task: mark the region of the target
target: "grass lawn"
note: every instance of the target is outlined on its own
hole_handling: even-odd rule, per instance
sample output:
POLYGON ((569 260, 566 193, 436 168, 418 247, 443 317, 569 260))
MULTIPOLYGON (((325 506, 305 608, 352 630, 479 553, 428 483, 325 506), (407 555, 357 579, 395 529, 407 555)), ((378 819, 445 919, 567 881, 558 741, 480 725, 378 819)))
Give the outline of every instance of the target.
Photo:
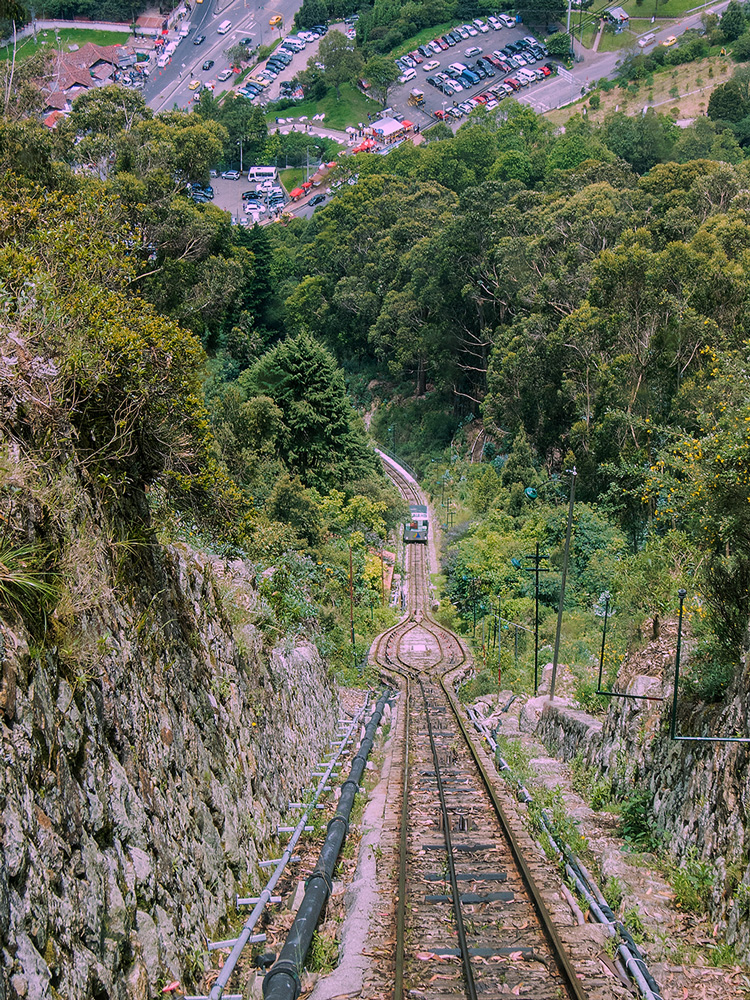
MULTIPOLYGON (((592 48, 598 29, 598 24, 591 22, 582 25, 582 32, 579 34, 577 26, 570 32, 584 47, 590 50, 592 48)), ((572 29, 575 26, 571 25, 572 29)))
POLYGON ((302 168, 291 168, 289 169, 280 171, 280 179, 283 186, 287 192, 291 191, 300 186, 303 182, 305 178, 305 170, 302 168))
POLYGON ((696 6, 696 0, 669 0, 665 2, 654 0, 645 0, 639 5, 636 0, 625 0, 621 5, 630 17, 650 17, 655 14, 657 20, 655 26, 655 31, 664 26, 660 24, 661 19, 681 17, 687 10, 693 10, 696 6))
POLYGON ((611 28, 604 28, 598 48, 598 53, 611 52, 628 49, 637 46, 636 35, 628 30, 624 30, 617 35, 611 28))
POLYGON ((320 101, 305 100, 279 112, 270 112, 267 116, 268 121, 273 122, 277 116, 295 118, 305 115, 311 118, 316 114, 325 113, 325 118, 322 124, 333 129, 343 130, 348 126, 355 126, 360 122, 367 122, 367 114, 379 111, 381 107, 378 103, 366 97, 356 88, 349 84, 341 84, 341 101, 337 100, 335 90, 331 88, 320 101))
MULTIPOLYGON (((81 46, 87 42, 91 42, 103 46, 126 42, 130 36, 127 31, 122 32, 73 28, 56 31, 50 29, 37 32, 36 41, 32 35, 21 40, 17 45, 16 56, 17 61, 33 54, 41 48, 55 49, 60 43, 65 51, 72 43, 81 46)), ((7 60, 12 58, 12 45, 0 49, 0 60, 7 60)))
MULTIPOLYGON (((619 86, 609 92, 598 91, 601 101, 599 109, 588 108, 588 120, 593 123, 601 123, 609 112, 618 110, 630 115, 641 114, 644 106, 652 106, 656 112, 679 118, 690 119, 705 113, 712 88, 730 79, 734 64, 716 56, 675 67, 666 67, 654 73, 650 79, 638 82, 637 86, 630 85, 625 91, 619 86)), ((586 98, 564 108, 555 110, 544 116, 557 125, 562 125, 574 114, 579 113, 588 102, 586 98)))

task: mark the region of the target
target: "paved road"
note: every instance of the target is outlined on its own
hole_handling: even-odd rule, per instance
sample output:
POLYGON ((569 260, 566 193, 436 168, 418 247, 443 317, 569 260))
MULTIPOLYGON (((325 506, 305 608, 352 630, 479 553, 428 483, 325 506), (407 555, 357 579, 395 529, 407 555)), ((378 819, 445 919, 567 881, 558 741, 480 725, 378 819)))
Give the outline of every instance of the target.
MULTIPOLYGON (((145 101, 156 111, 170 109, 175 105, 182 108, 188 108, 194 96, 189 87, 191 79, 216 80, 217 74, 230 66, 225 52, 244 37, 251 37, 254 44, 268 44, 279 35, 279 29, 270 28, 269 19, 278 14, 283 18, 282 34, 289 33, 294 14, 299 7, 299 0, 266 0, 262 4, 241 0, 231 0, 227 4, 221 0, 205 0, 194 4, 191 16, 191 29, 187 38, 181 41, 168 66, 160 70, 155 68, 144 90, 145 101), (233 26, 227 34, 219 35, 217 29, 223 20, 230 20, 233 26), (207 59, 213 59, 215 64, 210 71, 202 71, 201 66, 207 59), (193 39, 202 33, 207 39, 199 46, 193 45, 193 39)), ((230 80, 223 84, 217 84, 217 94, 222 88, 229 89, 230 80)))

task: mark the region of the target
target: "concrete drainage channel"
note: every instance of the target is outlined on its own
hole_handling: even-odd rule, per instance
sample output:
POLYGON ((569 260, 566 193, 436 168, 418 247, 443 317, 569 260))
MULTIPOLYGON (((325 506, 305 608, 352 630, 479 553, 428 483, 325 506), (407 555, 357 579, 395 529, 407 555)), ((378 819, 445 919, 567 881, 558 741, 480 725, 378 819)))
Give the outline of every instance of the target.
MULTIPOLYGON (((660 989, 647 968, 645 961, 628 930, 615 916, 595 881, 584 865, 571 849, 556 833, 551 819, 545 810, 541 810, 542 828, 558 858, 563 864, 565 873, 589 907, 589 911, 594 920, 604 926, 612 939, 619 938, 613 970, 625 985, 630 986, 634 983, 641 995, 647 1000, 663 1000, 660 989)), ((467 710, 468 718, 493 751, 498 769, 506 779, 516 785, 519 801, 528 806, 534 799, 521 781, 512 778, 512 772, 509 764, 497 754, 498 745, 490 729, 479 714, 470 705, 467 710)), ((570 904, 575 907, 575 902, 571 897, 570 904)))
MULTIPOLYGON (((244 1000, 243 995, 224 992, 246 945, 265 942, 265 934, 254 935, 253 931, 268 903, 281 901, 272 893, 288 864, 296 860, 292 852, 303 833, 313 829, 308 820, 323 793, 330 790, 330 781, 347 746, 353 742, 353 735, 360 725, 370 703, 369 693, 365 703, 353 719, 340 722, 344 730, 338 743, 331 744, 336 754, 328 761, 322 762, 315 773, 319 780, 309 803, 291 803, 290 807, 304 808, 304 813, 295 827, 279 827, 279 833, 291 832, 290 840, 281 858, 259 863, 262 868, 274 867, 273 873, 259 897, 237 898, 237 906, 253 905, 253 909, 237 938, 209 943, 208 951, 232 948, 209 995, 187 996, 183 1000, 244 1000)), ((309 938, 304 930, 298 929, 292 963, 286 945, 280 959, 269 973, 297 968, 296 959, 302 942, 307 941, 303 951, 300 955, 298 967, 300 972, 322 907, 330 892, 333 867, 348 830, 348 819, 385 705, 391 694, 387 689, 378 701, 352 765, 349 777, 341 786, 341 793, 336 813, 328 825, 328 832, 318 864, 308 882, 308 890, 290 934, 291 941, 303 911, 307 914, 306 922, 309 926, 309 938), (308 903, 309 887, 314 880, 316 891, 311 898, 317 900, 322 895, 315 919, 310 920, 311 907, 308 903), (279 968, 283 959, 286 964, 279 968)), ((296 992, 279 994, 297 998, 300 984, 298 971, 295 983, 296 992)))

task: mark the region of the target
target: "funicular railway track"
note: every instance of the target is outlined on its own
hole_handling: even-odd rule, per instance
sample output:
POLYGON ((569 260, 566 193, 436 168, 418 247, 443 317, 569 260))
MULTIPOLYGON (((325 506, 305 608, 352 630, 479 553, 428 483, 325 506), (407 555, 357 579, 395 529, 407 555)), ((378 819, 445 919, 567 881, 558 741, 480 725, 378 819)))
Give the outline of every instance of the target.
MULTIPOLYGON (((588 996, 574 972, 479 757, 457 712, 443 675, 469 661, 469 652, 457 636, 434 620, 429 613, 427 578, 427 546, 415 544, 406 547, 408 594, 406 614, 399 624, 378 637, 372 656, 385 674, 399 678, 403 708, 400 715, 403 766, 396 946, 394 960, 394 1000, 413 995, 428 1000, 448 1000, 455 997, 488 1000, 514 995, 539 1000, 582 999, 588 996)), ((386 468, 409 502, 423 502, 419 488, 388 464, 386 468)))

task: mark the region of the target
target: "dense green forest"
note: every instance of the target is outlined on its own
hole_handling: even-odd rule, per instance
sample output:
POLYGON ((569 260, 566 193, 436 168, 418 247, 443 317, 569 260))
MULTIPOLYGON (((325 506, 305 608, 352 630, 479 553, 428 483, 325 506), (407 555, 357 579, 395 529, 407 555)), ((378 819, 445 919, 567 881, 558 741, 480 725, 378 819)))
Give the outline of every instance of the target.
MULTIPOLYGON (((235 134, 248 134, 257 160, 278 151, 280 141, 248 102, 201 102, 196 112, 152 115, 136 95, 106 87, 88 97, 54 136, 27 119, 0 121, 3 328, 55 362, 55 400, 75 431, 75 440, 57 441, 60 462, 70 448, 92 486, 115 509, 132 516, 131 491, 144 491, 157 530, 286 568, 290 587, 273 595, 290 628, 307 628, 310 590, 319 598, 318 626, 338 650, 345 650, 349 544, 356 555, 358 615, 381 601, 372 556, 401 512, 372 457, 356 406, 372 415, 371 432, 413 463, 442 501, 446 489, 475 519, 456 539, 447 566, 454 609, 468 622, 467 581, 481 576, 487 599, 503 588, 528 622, 528 583, 498 568, 535 540, 557 551, 572 467, 577 469, 577 558, 570 608, 590 609, 608 587, 634 616, 669 612, 678 585, 689 583, 712 655, 733 665, 746 642, 750 572, 750 498, 746 471, 750 418, 746 382, 750 255, 750 172, 735 134, 704 118, 685 130, 652 111, 635 119, 613 113, 600 128, 575 115, 559 133, 527 107, 506 100, 495 115, 476 110, 455 136, 438 125, 421 147, 405 145, 385 158, 359 155, 340 168, 343 187, 310 219, 245 230, 212 205, 194 205, 183 188, 230 154, 235 134), (530 507, 524 488, 538 493, 530 507)), ((14 524, 12 479, 5 475, 1 492, 8 522, 14 524)), ((42 417, 28 434, 39 443, 51 432, 42 417)), ((551 573, 546 602, 552 608, 556 587, 551 573)))

